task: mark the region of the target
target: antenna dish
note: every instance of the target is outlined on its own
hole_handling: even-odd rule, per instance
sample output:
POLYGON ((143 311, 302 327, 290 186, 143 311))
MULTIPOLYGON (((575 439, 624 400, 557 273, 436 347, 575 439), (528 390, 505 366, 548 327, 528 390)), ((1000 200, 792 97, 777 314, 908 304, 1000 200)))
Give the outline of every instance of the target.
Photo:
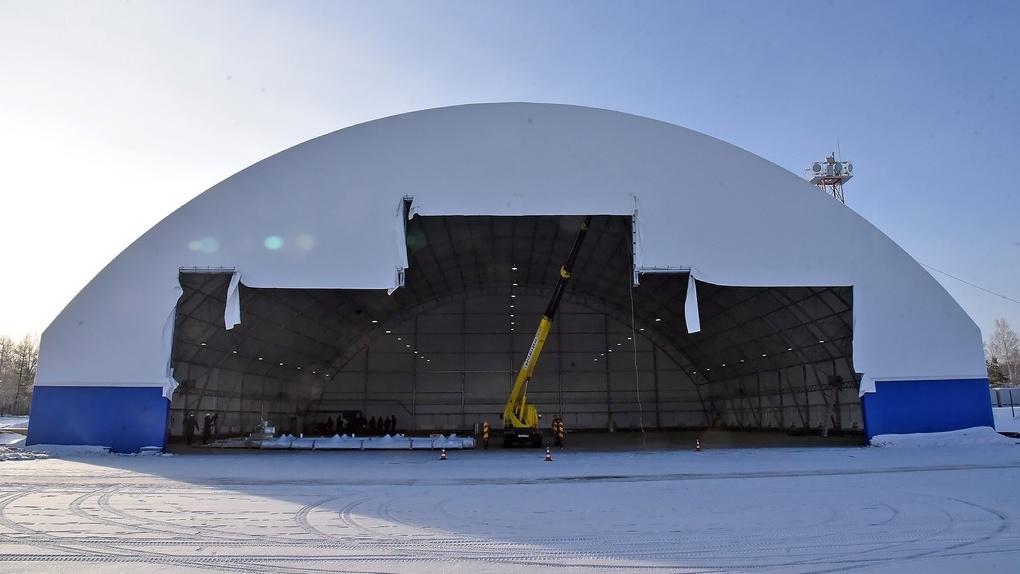
POLYGON ((853 165, 849 162, 837 161, 834 154, 826 158, 824 162, 813 162, 803 170, 804 176, 807 181, 828 193, 841 202, 844 202, 843 191, 843 184, 852 179, 853 165))

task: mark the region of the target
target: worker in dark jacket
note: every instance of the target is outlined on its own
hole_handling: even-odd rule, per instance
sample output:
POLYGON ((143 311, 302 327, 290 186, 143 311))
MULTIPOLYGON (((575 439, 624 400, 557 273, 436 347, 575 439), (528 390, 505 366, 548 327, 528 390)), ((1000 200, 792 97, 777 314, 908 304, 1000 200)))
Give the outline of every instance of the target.
POLYGON ((203 429, 203 444, 207 444, 209 441, 213 433, 213 428, 218 418, 218 414, 212 415, 214 414, 207 413, 204 418, 203 429))
POLYGON ((194 413, 189 413, 184 419, 183 423, 184 427, 183 429, 187 445, 192 445, 196 433, 199 429, 197 421, 195 418, 194 413))

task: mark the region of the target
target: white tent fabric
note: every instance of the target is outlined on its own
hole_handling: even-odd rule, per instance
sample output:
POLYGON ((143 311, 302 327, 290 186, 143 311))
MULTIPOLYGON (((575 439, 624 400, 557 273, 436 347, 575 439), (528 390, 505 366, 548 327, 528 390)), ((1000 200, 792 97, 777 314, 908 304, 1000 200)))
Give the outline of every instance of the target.
MULTIPOLYGON (((673 125, 621 113, 572 106, 516 103, 467 105, 406 114, 350 127, 298 145, 237 173, 175 211, 122 252, 69 303, 42 336, 36 385, 159 386, 168 395, 176 384, 167 371, 170 351, 163 331, 181 293, 177 275, 183 270, 229 269, 251 287, 397 290, 407 261, 400 224, 394 235, 394 210, 403 215, 405 197, 413 197, 412 211, 424 215, 636 215, 635 265, 640 269, 690 269, 700 280, 726 286, 852 286, 854 290, 854 365, 865 375, 860 392, 872 391, 876 380, 985 377, 980 331, 963 310, 917 262, 866 220, 790 172, 725 142, 673 125), (226 225, 221 213, 232 213, 226 225)), ((227 324, 240 319, 236 281, 232 281, 224 317, 227 324)))
POLYGON ((700 315, 699 311, 695 277, 693 273, 688 276, 688 285, 685 306, 685 315, 688 333, 695 333, 700 331, 700 315))
POLYGON ((226 303, 224 311, 224 318, 225 328, 229 330, 241 322, 241 317, 239 287, 241 279, 241 274, 236 272, 232 274, 226 296, 226 303))

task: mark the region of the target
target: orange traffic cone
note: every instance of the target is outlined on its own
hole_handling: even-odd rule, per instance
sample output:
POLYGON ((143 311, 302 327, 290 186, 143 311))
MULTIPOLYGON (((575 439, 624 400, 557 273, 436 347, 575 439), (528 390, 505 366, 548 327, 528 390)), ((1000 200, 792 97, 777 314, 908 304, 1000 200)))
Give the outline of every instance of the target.
POLYGON ((696 451, 699 452, 701 451, 700 442, 700 440, 696 439, 696 451))
POLYGON ((547 447, 546 455, 544 460, 547 461, 552 461, 551 453, 549 447, 547 447))
POLYGON ((440 460, 447 460, 446 452, 444 447, 441 452, 440 460))

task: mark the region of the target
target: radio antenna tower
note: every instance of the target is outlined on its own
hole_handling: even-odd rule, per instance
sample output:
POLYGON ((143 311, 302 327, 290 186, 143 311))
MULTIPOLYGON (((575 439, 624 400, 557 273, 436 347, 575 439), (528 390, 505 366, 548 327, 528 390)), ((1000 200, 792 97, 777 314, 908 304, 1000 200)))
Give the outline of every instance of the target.
POLYGON ((809 167, 804 170, 804 176, 807 180, 835 198, 845 204, 843 189, 843 184, 852 178, 853 165, 849 162, 837 161, 834 152, 822 162, 815 162, 809 167))

